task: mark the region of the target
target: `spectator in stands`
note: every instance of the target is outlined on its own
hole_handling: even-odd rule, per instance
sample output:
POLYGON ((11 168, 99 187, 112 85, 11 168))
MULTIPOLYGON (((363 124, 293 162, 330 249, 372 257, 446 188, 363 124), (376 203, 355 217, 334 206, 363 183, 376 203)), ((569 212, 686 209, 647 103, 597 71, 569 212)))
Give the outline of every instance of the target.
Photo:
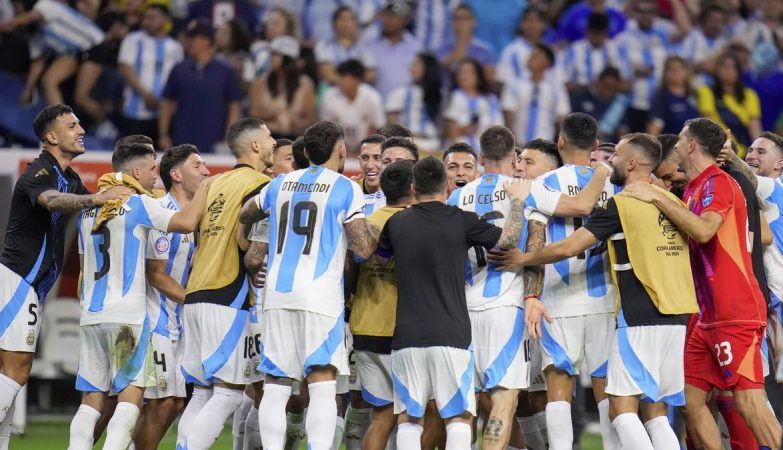
POLYGON ((627 132, 627 123, 624 121, 629 102, 628 96, 621 92, 622 80, 620 73, 616 68, 610 66, 603 69, 595 83, 589 85, 587 89, 571 97, 572 112, 581 112, 591 115, 598 123, 598 137, 600 141, 617 142, 621 136, 627 132))
POLYGON ((569 8, 561 15, 558 26, 558 30, 561 37, 569 41, 576 41, 582 39, 586 36, 586 30, 590 20, 590 16, 596 13, 605 14, 608 20, 608 25, 607 29, 609 37, 614 37, 624 30, 626 22, 626 18, 622 11, 606 5, 606 0, 583 0, 574 5, 569 8))
POLYGON ((563 55, 563 65, 568 81, 567 85, 572 92, 582 90, 595 81, 599 74, 608 66, 612 66, 619 70, 625 79, 631 80, 630 68, 627 54, 624 48, 618 45, 616 41, 610 39, 609 32, 609 17, 602 13, 591 13, 588 20, 585 38, 572 43, 566 49, 563 55))
POLYGON ((250 50, 250 54, 246 60, 242 79, 249 84, 259 77, 268 73, 269 69, 269 62, 271 55, 269 51, 269 46, 270 42, 279 37, 286 36, 296 37, 298 27, 296 19, 288 10, 278 7, 274 7, 267 11, 264 22, 264 33, 265 39, 256 41, 251 44, 250 50))
POLYGON ((729 38, 731 40, 740 40, 746 35, 749 29, 750 22, 742 16, 743 3, 753 3, 740 0, 723 0, 719 3, 723 6, 726 13, 726 24, 725 33, 729 38))
POLYGON ((693 65, 695 73, 710 73, 714 71, 715 63, 715 58, 728 42, 725 32, 727 17, 724 8, 716 3, 707 3, 701 10, 698 17, 699 26, 691 30, 689 34, 681 44, 679 53, 693 65))
POLYGON ((337 66, 338 81, 335 86, 328 89, 324 95, 321 110, 321 119, 334 122, 342 126, 344 133, 346 148, 355 155, 358 154, 361 140, 366 136, 377 132, 385 124, 385 118, 381 96, 372 86, 363 82, 365 74, 364 68, 361 62, 357 60, 348 60, 337 66))
POLYGON ((571 110, 569 95, 561 78, 553 75, 554 70, 555 56, 551 48, 541 43, 535 43, 526 64, 529 76, 504 85, 502 97, 502 105, 504 113, 506 126, 513 130, 516 137, 521 141, 527 142, 537 138, 554 139, 557 125, 571 110))
POLYGON ((758 9, 751 14, 746 32, 740 37, 747 47, 752 49, 763 43, 779 47, 783 45, 783 2, 776 0, 764 0, 758 3, 758 9))
POLYGON ((556 33, 549 27, 545 13, 542 9, 535 7, 529 7, 522 15, 517 28, 517 34, 514 40, 502 50, 497 67, 497 81, 503 84, 511 83, 524 78, 528 75, 527 62, 533 49, 534 44, 542 42, 553 44, 556 39, 556 33))
POLYGON ((244 63, 250 50, 251 36, 248 27, 243 19, 236 17, 226 22, 217 29, 215 35, 215 45, 217 53, 217 57, 226 63, 234 69, 239 78, 243 73, 244 63))
POLYGON ((239 117, 242 94, 239 81, 231 67, 215 58, 213 27, 204 22, 196 21, 190 23, 186 30, 186 46, 188 58, 174 66, 169 76, 164 89, 160 106, 158 147, 165 150, 174 145, 189 143, 196 145, 203 154, 215 151, 216 144, 223 141, 226 129, 239 117))
POLYGON ((725 129, 731 130, 731 138, 737 145, 740 157, 744 157, 747 147, 761 132, 761 111, 759 99, 756 92, 752 89, 744 85, 741 76, 741 67, 739 59, 733 53, 721 53, 715 61, 714 82, 713 86, 700 86, 697 91, 698 99, 698 106, 700 114, 718 123, 725 129))
POLYGON ((144 12, 141 30, 128 34, 121 44, 118 59, 120 73, 125 83, 123 101, 121 131, 125 135, 147 135, 157 142, 158 138, 158 113, 161 95, 172 68, 183 59, 183 50, 179 43, 166 34, 166 25, 169 19, 168 8, 159 4, 151 4, 144 12))
POLYGON ((313 48, 318 41, 328 39, 333 36, 332 19, 337 9, 344 4, 357 4, 360 2, 347 2, 343 0, 268 0, 266 3, 268 7, 276 7, 285 9, 299 19, 301 24, 302 38, 302 47, 313 48))
POLYGON ((664 63, 662 81, 655 95, 647 127, 647 132, 654 135, 665 134, 678 134, 686 120, 698 117, 697 104, 693 89, 691 75, 691 69, 687 60, 678 56, 669 56, 664 63))
POLYGON ((416 39, 422 44, 424 50, 435 52, 439 49, 452 38, 450 29, 453 24, 454 16, 454 12, 460 7, 464 5, 458 0, 419 0, 415 2, 416 8, 414 19, 414 31, 416 39))
POLYGON ((750 70, 745 70, 743 74, 743 82, 757 92, 761 104, 762 129, 771 130, 775 129, 775 122, 783 112, 783 73, 779 51, 775 44, 761 41, 752 48, 752 60, 750 70))
POLYGON ((372 82, 375 77, 375 57, 360 39, 360 31, 359 22, 354 10, 347 6, 341 6, 334 13, 332 20, 334 35, 317 43, 314 50, 319 76, 324 83, 335 84, 337 80, 336 66, 349 59, 355 59, 361 61, 365 68, 365 81, 372 82))
MULTIPOLYGON (((415 137, 433 140, 437 140, 439 135, 438 120, 442 101, 440 68, 435 57, 428 53, 419 53, 411 66, 411 77, 412 81, 410 85, 398 88, 391 92, 386 101, 387 123, 400 123, 410 130, 415 137)), ((423 145, 419 142, 420 146, 427 147, 423 145)))
POLYGON ((443 117, 445 121, 445 133, 449 142, 453 143, 462 141, 467 143, 474 148, 478 148, 478 138, 485 130, 494 125, 503 125, 502 113, 498 99, 492 92, 489 84, 479 63, 474 60, 468 58, 461 61, 453 74, 452 86, 454 86, 448 106, 444 112, 443 117))
POLYGON ((442 45, 438 48, 436 54, 438 59, 444 67, 446 73, 450 73, 456 66, 458 62, 467 57, 474 59, 481 64, 490 83, 494 78, 494 71, 495 57, 490 46, 475 37, 476 19, 472 7, 463 2, 454 9, 451 20, 453 35, 442 45))
POLYGON ((368 47, 373 54, 381 57, 376 60, 376 74, 375 86, 384 99, 393 89, 410 84, 409 67, 421 49, 420 43, 405 29, 409 21, 411 12, 409 4, 403 0, 390 0, 381 12, 382 32, 381 36, 369 43, 368 47))
POLYGON ((245 21, 250 30, 255 30, 257 26, 258 16, 252 2, 248 0, 194 0, 189 3, 188 10, 188 24, 194 20, 204 21, 210 24, 216 29, 218 29, 233 19, 240 18, 245 21))
POLYGON ((293 139, 302 134, 307 127, 316 121, 315 102, 315 87, 311 79, 302 73, 298 66, 299 50, 299 43, 289 35, 274 39, 270 45, 271 55, 271 69, 269 74, 258 79, 253 83, 250 94, 249 115, 263 119, 274 136, 293 139))
POLYGON ((506 46, 513 40, 519 20, 527 4, 526 0, 466 0, 476 14, 477 25, 476 37, 491 46, 495 55, 499 55, 506 46))

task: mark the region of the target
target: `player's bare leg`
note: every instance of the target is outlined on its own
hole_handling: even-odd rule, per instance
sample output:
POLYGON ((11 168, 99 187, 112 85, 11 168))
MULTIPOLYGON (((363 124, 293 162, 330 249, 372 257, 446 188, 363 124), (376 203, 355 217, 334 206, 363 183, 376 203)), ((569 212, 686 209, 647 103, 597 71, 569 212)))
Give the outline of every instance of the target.
POLYGON ((470 450, 471 446, 472 430, 472 424, 474 421, 474 416, 467 411, 460 415, 444 419, 446 431, 446 444, 449 449, 460 450, 470 450))
MULTIPOLYGON (((422 421, 423 431, 421 437, 421 446, 423 450, 433 450, 436 448, 445 448, 445 440, 446 436, 444 423, 440 415, 435 403, 432 399, 426 406, 425 411, 425 420, 422 421)), ((398 449, 403 449, 398 446, 398 449)))
POLYGON ((362 442, 362 450, 381 450, 385 449, 388 440, 397 421, 397 417, 394 413, 393 404, 378 408, 373 408, 373 413, 372 420, 362 442))
POLYGON ((101 415, 96 424, 95 424, 93 437, 94 443, 101 439, 100 438, 114 413, 117 403, 117 395, 113 395, 106 397, 101 410, 101 415))
POLYGON ((490 393, 491 408, 489 410, 488 416, 482 440, 482 449, 493 450, 501 450, 505 449, 509 441, 514 420, 514 415, 517 405, 517 400, 519 391, 514 389, 495 388, 490 393))
POLYGON ((643 450, 653 450, 653 445, 645 430, 644 426, 638 417, 639 399, 637 396, 610 396, 609 399, 610 406, 608 414, 612 424, 616 430, 623 448, 643 450))
MULTIPOLYGON (((429 420, 425 412, 425 417, 417 417, 409 416, 406 411, 398 416, 397 423, 397 438, 396 445, 398 449, 413 450, 418 450, 424 448, 422 444, 424 440, 423 436, 425 423, 429 420)), ((426 409, 429 409, 429 403, 435 404, 433 402, 429 402, 426 409)))
POLYGON ((781 434, 781 427, 773 413, 768 407, 766 397, 763 389, 748 389, 746 390, 737 390, 733 391, 737 407, 739 411, 752 431, 759 445, 763 447, 765 446, 771 449, 780 449, 781 434))
POLYGON ((699 449, 706 450, 722 450, 722 445, 719 430, 710 410, 707 404, 708 393, 692 385, 686 384, 685 388, 686 406, 681 410, 685 419, 689 434, 694 443, 699 449))
POLYGON ((143 402, 143 397, 144 389, 133 385, 129 385, 118 394, 118 401, 113 415, 106 428, 106 438, 103 449, 106 450, 122 450, 127 448, 130 443, 136 423, 138 419, 143 402))
POLYGON ((550 448, 554 450, 570 449, 573 445, 573 429, 571 419, 571 408, 570 404, 573 397, 574 383, 574 378, 566 372, 549 365, 545 370, 547 386, 547 397, 546 416, 547 428, 549 433, 548 437, 550 448))
POLYGON ((184 399, 172 396, 160 399, 151 399, 144 405, 141 416, 138 421, 134 435, 134 445, 137 450, 152 450, 157 449, 160 442, 167 431, 176 418, 184 409, 184 399))

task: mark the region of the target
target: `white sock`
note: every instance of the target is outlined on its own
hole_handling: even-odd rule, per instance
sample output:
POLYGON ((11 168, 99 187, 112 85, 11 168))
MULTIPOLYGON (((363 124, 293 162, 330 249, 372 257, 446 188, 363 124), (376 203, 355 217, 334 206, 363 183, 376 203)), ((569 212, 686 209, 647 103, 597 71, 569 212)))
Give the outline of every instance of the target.
POLYGON ((253 405, 253 399, 243 394, 242 402, 233 415, 232 433, 233 441, 233 450, 242 450, 244 441, 245 426, 245 422, 248 416, 248 413, 253 405))
POLYGON ((346 424, 346 420, 339 416, 337 416, 335 430, 331 447, 332 450, 340 450, 345 432, 346 424))
POLYGON ((105 450, 125 450, 131 442, 134 428, 140 413, 139 409, 135 404, 127 402, 119 402, 106 428, 106 438, 103 448, 105 450))
POLYGON ((517 421, 520 427, 522 435, 528 447, 528 448, 536 450, 543 450, 547 448, 542 434, 538 427, 538 422, 535 416, 530 416, 528 417, 518 417, 517 421))
POLYGON ((625 413, 617 416, 612 423, 616 429, 620 439, 623 448, 638 450, 654 450, 653 446, 648 435, 637 414, 633 413, 625 413))
POLYGON ((281 450, 284 448, 286 435, 285 411, 286 405, 291 395, 292 387, 277 384, 265 383, 263 388, 264 392, 259 408, 259 420, 260 436, 266 450, 281 450))
POLYGON ((671 426, 667 417, 663 416, 659 416, 646 422, 644 426, 655 450, 680 450, 680 443, 674 431, 671 426))
POLYGON ((241 404, 243 395, 242 391, 218 386, 214 386, 212 396, 194 419, 187 436, 187 441, 186 445, 189 450, 205 450, 210 448, 216 441, 223 429, 225 423, 241 404))
POLYGON ((599 419, 603 444, 603 448, 606 450, 621 450, 620 438, 609 417, 609 399, 604 399, 598 403, 599 419))
POLYGON ((101 415, 100 412, 85 404, 81 404, 79 408, 74 416, 70 425, 69 444, 69 450, 91 450, 93 446, 93 440, 94 428, 101 415))
POLYGON ((0 450, 8 450, 13 419, 15 407, 15 401, 9 410, 7 415, 6 420, 0 423, 0 450))
POLYGON ((334 440, 337 416, 336 393, 336 380, 331 380, 308 384, 310 402, 305 421, 305 425, 308 441, 308 446, 309 450, 329 450, 334 440))
POLYGON ((194 388, 191 398, 181 416, 177 428, 177 442, 176 447, 178 450, 184 448, 186 443, 187 434, 192 423, 206 403, 208 402, 212 395, 212 389, 194 388))
POLYGON ((286 439, 285 450, 299 450, 306 436, 304 430, 304 413, 297 414, 291 413, 286 413, 286 439))
POLYGON ((573 445, 573 428, 571 418, 571 406, 569 402, 563 401, 557 401, 553 402, 549 402, 546 407, 546 419, 547 429, 554 432, 548 436, 549 445, 551 450, 571 450, 573 445))
POLYGON ((549 443, 547 429, 548 431, 546 415, 546 411, 542 411, 534 414, 533 416, 536 420, 540 432, 545 444, 544 448, 548 447, 549 443))
POLYGON ((362 446, 362 441, 365 434, 370 425, 372 409, 370 408, 354 409, 353 407, 349 407, 347 411, 345 421, 346 421, 345 440, 347 450, 361 450, 362 446))
POLYGON ((259 411, 256 407, 251 407, 246 419, 245 423, 244 440, 242 448, 244 450, 262 450, 259 423, 259 411))
POLYGON ((3 422, 9 416, 8 412, 10 411, 16 396, 21 388, 19 384, 12 379, 0 373, 0 422, 3 422))
POLYGON ((420 425, 412 423, 402 423, 397 426, 397 430, 396 445, 398 449, 411 450, 421 450, 421 439, 423 432, 423 427, 420 425))
POLYGON ((472 429, 470 424, 461 422, 453 422, 446 425, 446 450, 467 450, 471 448, 472 429))

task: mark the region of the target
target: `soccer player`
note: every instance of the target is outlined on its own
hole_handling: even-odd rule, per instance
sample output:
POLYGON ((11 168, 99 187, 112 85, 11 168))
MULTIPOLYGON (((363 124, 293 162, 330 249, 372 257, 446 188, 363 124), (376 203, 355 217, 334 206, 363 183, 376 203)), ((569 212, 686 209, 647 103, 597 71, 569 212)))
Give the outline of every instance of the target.
MULTIPOLYGON (((149 232, 146 250, 146 272, 149 284, 147 292, 147 315, 151 331, 151 346, 155 368, 155 386, 145 389, 144 397, 147 401, 143 408, 136 429, 134 444, 137 450, 156 449, 164 435, 175 419, 184 408, 185 390, 185 381, 181 373, 182 347, 180 343, 181 327, 181 310, 184 299, 191 259, 196 246, 193 234, 167 233, 154 229, 149 232)), ((157 201, 168 209, 179 211, 191 202, 199 185, 210 174, 196 147, 189 144, 182 144, 165 151, 160 161, 160 177, 168 194, 157 201)))
POLYGON ((699 118, 686 121, 675 149, 689 180, 684 196, 687 207, 678 204, 646 185, 637 183, 626 187, 627 194, 658 207, 673 224, 690 237, 691 263, 701 315, 690 329, 685 351, 686 407, 684 411, 689 430, 696 445, 703 449, 720 449, 721 441, 717 426, 706 404, 707 397, 713 388, 732 391, 739 411, 751 429, 761 448, 778 449, 781 438, 781 429, 771 410, 767 408, 762 375, 761 346, 766 318, 766 306, 752 269, 746 207, 742 191, 729 175, 719 169, 715 162, 727 137, 719 125, 707 119, 699 118))
MULTIPOLYGON (((483 436, 482 449, 505 449, 508 443, 519 391, 529 387, 529 361, 525 354, 524 334, 525 326, 523 303, 524 281, 521 273, 501 273, 489 264, 483 247, 473 247, 468 253, 469 271, 466 278, 466 295, 471 324, 475 359, 475 389, 490 394, 491 408, 483 436)), ((482 219, 502 227, 511 216, 511 200, 502 189, 502 182, 514 179, 514 136, 510 130, 502 126, 492 126, 480 136, 480 162, 485 168, 484 175, 453 192, 447 204, 478 214, 482 219)), ((540 182, 533 182, 530 195, 525 200, 527 207, 535 208, 549 215, 582 215, 593 208, 605 186, 608 169, 602 165, 599 175, 595 176, 578 196, 572 197, 548 189, 540 182)), ((526 242, 526 221, 523 216, 520 239, 522 249, 526 242)))
POLYGON ((386 139, 381 146, 381 159, 382 169, 394 162, 401 160, 406 160, 416 163, 419 158, 419 152, 418 147, 411 139, 393 136, 386 139))
MULTIPOLYGON (((668 422, 667 405, 684 406, 684 382, 683 351, 687 324, 690 314, 697 311, 695 292, 690 266, 687 237, 667 220, 656 207, 625 196, 615 196, 607 201, 605 208, 597 208, 586 224, 565 239, 532 253, 511 252, 497 260, 505 270, 517 271, 521 266, 554 263, 583 253, 601 241, 608 241, 613 270, 612 275, 619 292, 618 326, 609 356, 607 392, 610 396, 610 417, 624 449, 679 449, 679 442, 668 422), (642 414, 646 422, 642 424, 637 414, 641 401, 642 414)), ((636 182, 649 183, 651 173, 661 159, 661 146, 653 136, 645 134, 630 134, 622 138, 613 157, 612 184, 624 185, 636 182)), ((658 187, 659 192, 676 202, 677 198, 658 187)), ((539 322, 541 318, 531 317, 530 321, 539 322)))
POLYGON ((443 160, 447 173, 447 182, 449 195, 455 190, 464 186, 475 179, 479 176, 476 155, 473 149, 466 143, 461 142, 450 145, 444 153, 443 160))
POLYGON ((346 251, 349 247, 358 257, 365 259, 374 253, 376 237, 364 218, 363 195, 359 186, 340 174, 344 167, 346 151, 341 127, 333 123, 322 121, 310 126, 304 134, 305 151, 313 166, 278 177, 243 207, 239 218, 244 224, 270 216, 270 259, 265 291, 262 331, 263 347, 259 369, 266 373, 263 398, 260 407, 261 438, 266 449, 281 450, 285 442, 285 407, 291 394, 293 380, 307 380, 310 402, 305 424, 310 448, 314 450, 330 449, 335 433, 337 411, 335 398, 337 374, 347 375, 347 358, 344 342, 344 297, 342 281, 346 251))
MULTIPOLYGON (((383 261, 373 257, 358 264, 358 272, 351 303, 351 330, 358 377, 363 398, 373 407, 372 421, 364 437, 363 448, 367 450, 383 450, 396 424, 396 416, 393 410, 393 387, 391 371, 391 345, 394 328, 397 295, 394 272, 394 261, 383 261)), ((381 230, 389 218, 411 204, 412 163, 408 161, 398 161, 385 168, 380 177, 381 188, 386 194, 387 204, 368 217, 368 222, 381 230)))
POLYGON ((443 163, 431 156, 415 164, 413 172, 413 193, 417 204, 392 216, 384 225, 377 253, 384 258, 394 256, 397 281, 397 313, 392 345, 392 376, 394 387, 394 413, 400 414, 396 446, 401 449, 420 449, 425 404, 433 398, 446 425, 447 449, 468 450, 471 444, 471 424, 475 411, 473 355, 471 349, 471 330, 465 295, 466 262, 469 248, 479 245, 484 248, 517 246, 521 232, 524 201, 530 191, 530 183, 523 181, 505 182, 505 194, 511 197, 512 207, 504 229, 494 226, 477 215, 446 204, 447 194, 446 172, 443 163))
POLYGON ((679 198, 681 198, 687 179, 684 172, 680 168, 679 158, 678 153, 673 150, 679 138, 677 135, 669 134, 658 135, 658 139, 662 147, 662 155, 661 162, 655 170, 654 175, 663 182, 663 186, 679 198))
POLYGON ((198 189, 191 204, 179 212, 165 207, 151 197, 157 174, 154 148, 144 144, 120 145, 112 155, 112 166, 116 173, 103 175, 98 182, 99 187, 127 186, 137 193, 124 200, 109 201, 101 207, 83 210, 78 220, 80 263, 82 269, 79 367, 75 387, 82 392, 82 404, 71 422, 69 449, 92 449, 94 428, 110 389, 118 393, 118 402, 108 426, 104 449, 123 449, 128 446, 142 405, 144 389, 154 383, 152 353, 150 349, 150 324, 146 317, 147 285, 144 262, 149 229, 154 228, 171 232, 190 233, 196 228, 204 205, 206 184, 198 189))
POLYGON ((85 152, 83 140, 84 131, 70 107, 59 104, 46 107, 34 118, 33 127, 42 147, 42 152, 26 169, 16 182, 12 195, 10 211, 3 252, 0 256, 0 303, 2 307, 0 314, 0 395, 0 448, 7 448, 15 397, 29 377, 41 324, 42 304, 47 294, 58 278, 64 259, 64 236, 69 214, 129 195, 133 191, 124 187, 116 187, 93 195, 85 188, 78 175, 71 167, 72 160, 85 152))
POLYGON ((382 208, 385 204, 385 197, 380 185, 380 178, 383 167, 381 159, 381 147, 386 138, 379 134, 372 134, 363 139, 361 143, 359 157, 360 170, 363 174, 359 183, 363 191, 365 202, 365 214, 369 216, 375 210, 382 208))
POLYGON ((195 383, 193 396, 179 422, 178 440, 192 450, 210 448, 218 437, 227 418, 240 406, 245 385, 260 381, 262 376, 255 368, 258 358, 253 337, 250 330, 250 286, 243 262, 243 253, 248 247, 241 247, 238 241, 238 228, 237 215, 242 203, 257 193, 269 180, 260 172, 271 164, 275 142, 263 121, 253 118, 243 118, 231 125, 226 135, 226 141, 237 162, 233 169, 216 177, 208 192, 206 208, 199 227, 198 243, 187 285, 186 304, 183 315, 184 339, 184 354, 182 369, 186 381, 195 383))

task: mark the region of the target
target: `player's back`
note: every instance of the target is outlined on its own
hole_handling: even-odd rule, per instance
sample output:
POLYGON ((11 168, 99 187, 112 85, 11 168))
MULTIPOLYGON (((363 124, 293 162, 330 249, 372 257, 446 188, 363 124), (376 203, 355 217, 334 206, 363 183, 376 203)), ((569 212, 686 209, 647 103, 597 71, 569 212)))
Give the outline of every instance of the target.
POLYGON ((344 300, 342 281, 345 255, 348 247, 347 234, 343 225, 350 220, 364 217, 362 192, 358 185, 337 172, 317 165, 278 177, 262 190, 260 201, 261 210, 270 215, 269 246, 269 262, 264 304, 264 309, 298 309, 336 317, 343 312, 344 300))
MULTIPOLYGON (((612 312, 615 306, 615 288, 610 278, 609 267, 609 259, 603 243, 599 243, 582 254, 546 266, 542 294, 542 298, 553 317, 563 317, 612 312)), ((548 188, 570 196, 575 196, 588 184, 594 172, 591 167, 568 164, 545 174, 540 178, 548 188)), ((546 228, 546 245, 566 239, 577 229, 581 227, 585 219, 580 217, 574 218, 551 217, 546 228)), ((620 187, 614 185, 607 181, 598 203, 603 204, 611 197, 620 191, 620 187)))
POLYGON ((248 293, 249 285, 241 251, 237 242, 238 214, 244 202, 259 192, 260 188, 269 181, 267 177, 248 165, 238 165, 231 170, 216 177, 209 187, 207 194, 206 207, 199 226, 198 245, 192 261, 192 266, 187 286, 186 303, 214 303, 241 309, 249 308, 248 293))
POLYGON ((82 283, 80 295, 82 306, 81 324, 114 323, 143 324, 146 313, 146 294, 145 253, 149 229, 154 228, 165 230, 175 211, 164 208, 154 199, 145 195, 133 195, 116 211, 117 215, 105 222, 97 230, 93 231, 100 207, 82 211, 78 218, 79 250, 83 257, 82 283))

